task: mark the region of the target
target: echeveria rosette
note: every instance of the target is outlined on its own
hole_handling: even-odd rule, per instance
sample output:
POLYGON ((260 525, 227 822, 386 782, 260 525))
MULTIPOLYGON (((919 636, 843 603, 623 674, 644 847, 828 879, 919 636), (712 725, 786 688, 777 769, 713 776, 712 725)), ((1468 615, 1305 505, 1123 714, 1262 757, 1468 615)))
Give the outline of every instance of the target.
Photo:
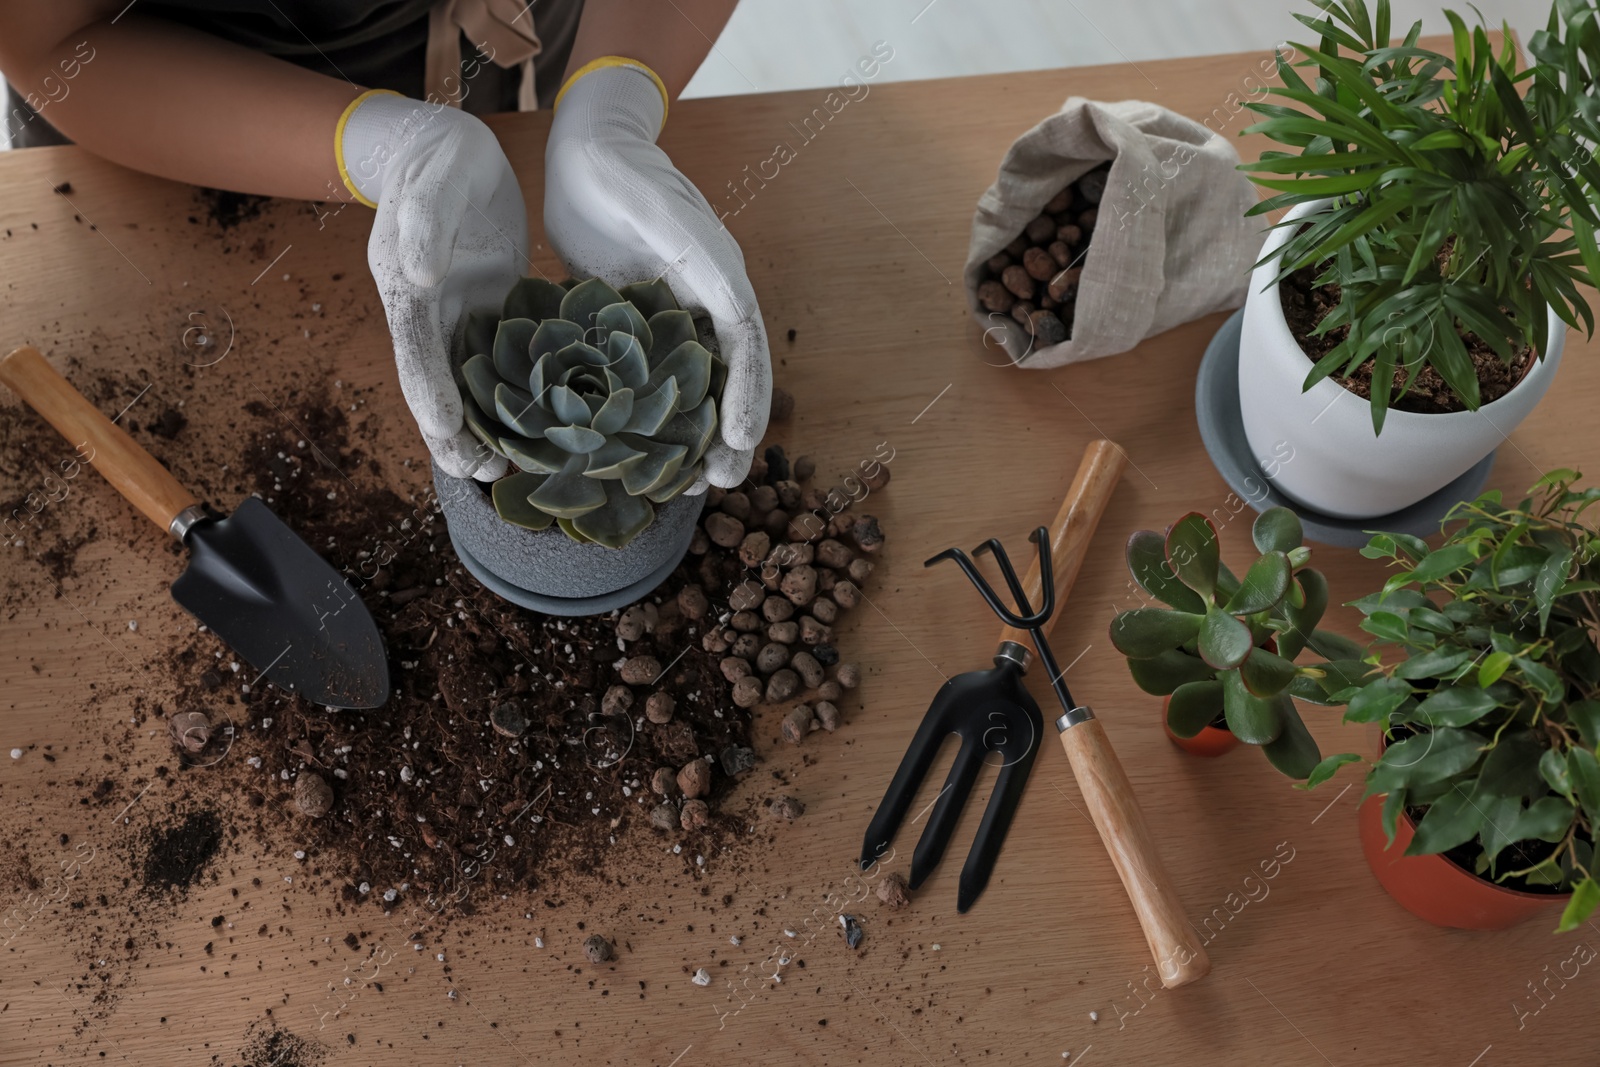
POLYGON ((1261 554, 1240 580, 1221 562, 1217 529, 1207 517, 1195 512, 1183 517, 1163 535, 1147 530, 1134 533, 1127 544, 1127 565, 1139 586, 1168 607, 1139 607, 1118 614, 1111 627, 1111 643, 1126 656, 1133 680, 1149 694, 1169 696, 1168 725, 1178 736, 1191 737, 1221 716, 1239 740, 1261 746, 1272 765, 1291 777, 1307 779, 1321 759, 1319 748, 1296 711, 1293 697, 1324 705, 1339 702, 1332 696, 1368 672, 1359 647, 1339 636, 1315 629, 1328 604, 1328 587, 1321 573, 1306 566, 1311 551, 1303 546, 1300 520, 1281 506, 1260 514, 1251 533, 1261 554), (1302 667, 1293 662, 1309 646, 1326 661, 1302 667))
POLYGON ((597 278, 565 286, 524 277, 509 292, 497 324, 491 315, 469 316, 465 338, 471 355, 461 367, 465 421, 473 433, 517 468, 492 486, 495 509, 505 521, 537 531, 556 523, 572 538, 620 549, 654 519, 654 508, 686 491, 700 476, 704 453, 717 432, 717 403, 727 368, 697 340, 695 324, 662 281, 626 286, 619 292, 597 278))

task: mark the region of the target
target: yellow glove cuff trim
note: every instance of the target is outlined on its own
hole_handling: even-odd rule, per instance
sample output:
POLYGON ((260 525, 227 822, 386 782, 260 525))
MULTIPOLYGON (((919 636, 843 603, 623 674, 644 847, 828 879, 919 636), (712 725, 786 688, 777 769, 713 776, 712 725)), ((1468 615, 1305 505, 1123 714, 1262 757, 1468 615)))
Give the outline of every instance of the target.
POLYGON ((611 55, 597 58, 582 66, 567 79, 558 93, 552 109, 558 108, 567 91, 583 76, 597 70, 614 67, 625 67, 637 70, 649 77, 661 94, 663 102, 663 127, 669 107, 669 94, 661 78, 647 65, 641 62, 627 57, 611 55))
POLYGON ((345 108, 336 125, 334 136, 334 147, 337 170, 342 181, 355 200, 367 207, 376 209, 377 204, 362 194, 348 172, 343 151, 343 136, 348 121, 359 106, 371 97, 378 95, 403 95, 391 90, 373 89, 361 93, 345 108))

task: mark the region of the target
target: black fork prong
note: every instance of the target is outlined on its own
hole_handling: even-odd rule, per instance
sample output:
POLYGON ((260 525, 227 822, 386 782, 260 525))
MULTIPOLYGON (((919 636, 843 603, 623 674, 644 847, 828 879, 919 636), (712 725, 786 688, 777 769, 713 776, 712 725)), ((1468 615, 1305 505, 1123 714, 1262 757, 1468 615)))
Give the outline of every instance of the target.
POLYGON ((1017 760, 1003 765, 996 778, 992 793, 960 875, 958 885, 958 912, 965 913, 983 891, 996 865, 997 858, 1023 794, 1038 747, 1036 743, 1029 746, 1017 760))
POLYGON ((972 790, 985 756, 985 751, 975 738, 965 737, 933 807, 928 823, 913 853, 909 886, 916 889, 939 863, 959 820, 959 816, 972 790))
POLYGON ((1044 610, 1036 611, 1031 605, 1006 551, 998 539, 990 538, 973 551, 975 555, 986 553, 993 555, 1006 583, 1018 605, 1015 619, 1006 620, 1021 629, 1029 629, 1042 623, 1050 616, 1051 598, 1047 593, 1044 610))
POLYGON ((1017 628, 1026 629, 1030 624, 1002 602, 967 554, 958 548, 950 548, 926 561, 924 565, 930 567, 936 563, 948 559, 957 563, 991 608, 1002 620, 1017 628))
POLYGON ((1046 526, 1038 526, 1029 537, 1037 547, 1042 589, 1042 603, 1038 613, 1041 624, 1052 616, 1055 606, 1055 589, 1049 532, 1046 526))
POLYGON ((940 690, 907 749, 867 829, 859 864, 864 871, 879 859, 892 841, 921 784, 951 729, 946 700, 947 682, 940 690))

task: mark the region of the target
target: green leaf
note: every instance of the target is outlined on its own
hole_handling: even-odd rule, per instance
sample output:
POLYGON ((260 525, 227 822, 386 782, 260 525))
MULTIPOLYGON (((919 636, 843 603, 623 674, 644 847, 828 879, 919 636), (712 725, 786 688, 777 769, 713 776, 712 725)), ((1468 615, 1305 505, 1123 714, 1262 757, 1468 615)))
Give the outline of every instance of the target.
POLYGON ((1519 799, 1531 799, 1543 791, 1543 782, 1539 767, 1540 758, 1545 750, 1532 733, 1524 731, 1506 733, 1486 756, 1478 778, 1478 794, 1483 797, 1511 797, 1519 799))
POLYGON ((1249 693, 1237 671, 1226 671, 1220 676, 1224 689, 1224 708, 1229 729, 1239 740, 1250 744, 1263 745, 1277 739, 1284 729, 1280 698, 1259 698, 1249 693))
POLYGON ((538 322, 559 316, 561 302, 567 291, 544 278, 522 277, 514 284, 505 298, 501 312, 500 319, 526 319, 538 322))
POLYGON ((586 512, 572 519, 574 528, 591 541, 609 548, 621 548, 646 528, 654 518, 654 510, 645 499, 628 494, 618 482, 605 482, 605 502, 599 507, 586 512))
POLYGON ((1294 660, 1316 632, 1315 627, 1324 615, 1329 599, 1327 581, 1319 571, 1307 568, 1294 576, 1292 588, 1301 590, 1300 604, 1296 606, 1292 601, 1285 605, 1284 615, 1289 627, 1278 635, 1279 652, 1287 659, 1294 660))
POLYGON ((1591 750, 1600 749, 1600 701, 1584 700, 1572 703, 1566 706, 1567 721, 1578 729, 1583 746, 1591 750))
POLYGON ((559 310, 559 317, 577 324, 586 334, 595 325, 594 318, 603 308, 622 301, 623 297, 603 281, 596 277, 581 282, 563 294, 559 310))
POLYGON ((1209 597, 1216 587, 1220 558, 1220 551, 1217 532, 1208 518, 1201 513, 1193 512, 1180 519, 1169 528, 1165 541, 1165 554, 1171 569, 1187 587, 1204 597, 1209 597))
POLYGON ((1240 677, 1248 690, 1255 696, 1268 697, 1283 692, 1296 675, 1296 668, 1293 663, 1260 647, 1254 647, 1239 667, 1240 677))
POLYGON ((543 482, 547 476, 516 471, 495 481, 490 492, 497 513, 504 521, 532 530, 544 530, 554 522, 554 517, 531 504, 528 498, 543 482))
POLYGON ((1256 519, 1252 527, 1252 538, 1257 550, 1263 553, 1278 552, 1287 553, 1303 544, 1303 529, 1299 517, 1288 508, 1279 506, 1264 510, 1256 519))
POLYGON ((1312 789, 1332 778, 1339 768, 1349 763, 1360 762, 1361 756, 1355 753, 1339 753, 1325 758, 1319 762, 1309 775, 1303 785, 1297 788, 1312 789))
POLYGON ((1313 631, 1307 644, 1314 652, 1328 660, 1359 660, 1366 654, 1366 648, 1339 634, 1330 631, 1318 629, 1313 631))
POLYGON ((1444 578, 1476 561, 1477 553, 1471 546, 1456 544, 1446 546, 1430 553, 1413 567, 1413 577, 1420 581, 1432 581, 1444 578))
POLYGON ((1421 679, 1442 677, 1454 673, 1475 657, 1471 650, 1446 647, 1426 650, 1411 655, 1394 670, 1394 677, 1406 679, 1421 679))
POLYGON ((1137 531, 1130 537, 1126 547, 1126 559, 1132 577, 1146 592, 1174 609, 1196 614, 1205 614, 1206 604, 1202 597, 1180 581, 1168 562, 1163 538, 1152 530, 1137 531))
POLYGON ((1172 692, 1167 708, 1167 723, 1173 733, 1182 738, 1194 737, 1218 718, 1224 711, 1222 682, 1213 680, 1184 683, 1172 692))
POLYGON ((500 378, 511 383, 519 383, 528 379, 533 367, 531 344, 538 324, 528 318, 513 318, 503 320, 499 323, 493 345, 493 365, 500 378))
POLYGON ((1441 798, 1433 802, 1417 825, 1414 838, 1405 851, 1405 855, 1422 855, 1439 853, 1464 843, 1478 835, 1483 824, 1484 814, 1481 808, 1472 803, 1468 783, 1458 782, 1441 798))
POLYGON ((679 310, 679 305, 665 281, 657 279, 649 282, 634 283, 624 286, 620 292, 621 296, 629 301, 648 319, 665 312, 679 310))
POLYGON ((1148 658, 1195 640, 1205 616, 1159 608, 1140 608, 1118 613, 1111 622, 1110 635, 1113 646, 1124 655, 1133 658, 1148 658))
POLYGON ((1594 753, 1581 747, 1568 750, 1567 763, 1574 794, 1581 805, 1591 827, 1600 827, 1600 765, 1594 753))
POLYGON ((1144 691, 1153 695, 1166 695, 1172 693, 1183 684, 1214 679, 1214 670, 1198 657, 1174 650, 1146 659, 1132 659, 1128 661, 1130 674, 1137 685, 1144 691))
POLYGON ((1355 696, 1350 699, 1344 718, 1348 722, 1384 722, 1411 696, 1411 687, 1403 681, 1385 676, 1379 676, 1367 682, 1355 696))
POLYGON ((1421 702, 1416 711, 1415 718, 1432 726, 1461 727, 1477 721, 1497 706, 1498 702, 1489 692, 1474 687, 1453 686, 1436 689, 1421 702))
POLYGON ((1485 739, 1471 731, 1449 728, 1438 728, 1429 732, 1417 734, 1388 746, 1368 777, 1368 792, 1391 792, 1398 787, 1413 788, 1447 780, 1472 767, 1478 760, 1485 739))
POLYGON ((1547 795, 1531 804, 1520 814, 1511 833, 1512 839, 1518 841, 1535 839, 1553 843, 1564 838, 1577 813, 1571 804, 1559 797, 1547 795))
POLYGON ((1486 656, 1480 665, 1477 676, 1479 687, 1486 688, 1499 680, 1511 663, 1513 657, 1507 652, 1493 652, 1486 656))
POLYGON ((1404 620, 1398 615, 1388 611, 1374 611, 1361 621, 1360 628, 1383 640, 1394 643, 1405 643, 1410 636, 1404 620))
POLYGON ((1238 589, 1227 602, 1223 610, 1234 615, 1253 614, 1271 609, 1281 602, 1288 590, 1293 573, 1286 552, 1271 551, 1256 560, 1246 573, 1238 589))
POLYGON ((584 476, 583 472, 587 464, 587 456, 577 455, 570 458, 561 472, 549 476, 531 496, 530 501, 534 506, 558 518, 574 519, 604 505, 607 499, 604 483, 584 476))
POLYGON ((1274 698, 1282 724, 1281 732, 1277 738, 1263 746, 1263 752, 1274 767, 1291 778, 1303 780, 1308 779, 1321 762, 1321 752, 1315 740, 1306 728, 1291 699, 1281 694, 1274 698))
POLYGON ((1592 876, 1587 876, 1574 887, 1573 893, 1564 909, 1555 932, 1560 933, 1569 932, 1585 922, 1600 904, 1600 883, 1592 876))
POLYGON ((1213 607, 1204 617, 1199 629, 1198 640, 1198 649, 1205 662, 1217 669, 1231 669, 1239 666, 1252 651, 1253 641, 1249 628, 1241 621, 1225 611, 1213 607))
POLYGON ((1571 549, 1563 549, 1550 554, 1534 579, 1534 596, 1538 611, 1540 634, 1545 633, 1556 594, 1566 579, 1573 555, 1571 549))

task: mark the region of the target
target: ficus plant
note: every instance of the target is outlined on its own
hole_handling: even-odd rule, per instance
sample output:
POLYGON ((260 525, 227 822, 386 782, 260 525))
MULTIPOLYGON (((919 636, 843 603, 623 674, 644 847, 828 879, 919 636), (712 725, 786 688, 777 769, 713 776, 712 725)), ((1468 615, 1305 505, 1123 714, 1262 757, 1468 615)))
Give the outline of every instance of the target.
POLYGON ((1591 146, 1600 140, 1600 102, 1593 91, 1600 66, 1600 26, 1594 0, 1556 0, 1546 26, 1527 41, 1533 64, 1518 71, 1515 39, 1505 26, 1498 54, 1483 26, 1470 29, 1456 13, 1446 10, 1455 45, 1448 55, 1420 46, 1421 22, 1413 24, 1399 44, 1391 44, 1388 0, 1369 10, 1364 0, 1311 0, 1322 14, 1294 16, 1319 37, 1317 45, 1293 44, 1301 60, 1277 59, 1282 86, 1267 88, 1270 97, 1246 105, 1263 118, 1244 132, 1260 132, 1294 151, 1270 151, 1242 167, 1258 185, 1276 192, 1249 212, 1254 216, 1314 202, 1311 213, 1286 224, 1296 229, 1283 248, 1278 283, 1300 268, 1315 267, 1317 286, 1337 286, 1339 304, 1319 322, 1317 336, 1346 330, 1342 340, 1310 368, 1304 388, 1373 360, 1372 381, 1396 386, 1370 390, 1374 431, 1381 432, 1388 406, 1406 394, 1424 366, 1432 366, 1469 410, 1480 407, 1479 381, 1463 334, 1479 337, 1508 366, 1549 348, 1547 305, 1566 325, 1593 330, 1593 317, 1583 292, 1600 273, 1595 200, 1600 174, 1591 146))
POLYGON ((1168 696, 1167 724, 1179 737, 1192 737, 1219 719, 1241 741, 1260 746, 1273 765, 1291 777, 1306 779, 1320 763, 1320 751, 1296 709, 1293 697, 1320 704, 1336 703, 1329 693, 1346 688, 1367 671, 1358 646, 1342 636, 1315 629, 1328 606, 1328 584, 1321 573, 1307 566, 1311 550, 1302 544, 1301 520, 1288 508, 1276 507, 1259 514, 1251 530, 1259 556, 1239 579, 1221 562, 1218 530, 1204 514, 1190 512, 1161 534, 1147 530, 1132 534, 1125 550, 1131 575, 1141 588, 1167 607, 1146 606, 1120 612, 1111 624, 1111 642, 1126 657, 1134 681, 1147 693, 1168 696), (1297 659, 1308 648, 1322 660, 1300 666, 1297 659))
MULTIPOLYGON (((1456 506, 1447 517, 1448 536, 1433 550, 1419 538, 1395 534, 1376 535, 1362 553, 1397 568, 1380 591, 1354 603, 1364 616, 1362 628, 1374 636, 1373 673, 1336 696, 1347 702, 1346 721, 1384 723, 1387 745, 1366 776, 1366 796, 1383 795, 1382 821, 1392 843, 1402 810, 1417 819, 1408 854, 1449 853, 1483 878, 1572 890, 1559 929, 1574 929, 1600 904, 1595 864, 1595 832, 1600 822, 1600 537, 1582 518, 1600 499, 1600 487, 1580 488, 1575 471, 1549 472, 1519 504, 1506 505, 1497 490, 1456 506)), ((1312 787, 1358 756, 1345 752, 1322 761, 1307 784, 1312 787)))

